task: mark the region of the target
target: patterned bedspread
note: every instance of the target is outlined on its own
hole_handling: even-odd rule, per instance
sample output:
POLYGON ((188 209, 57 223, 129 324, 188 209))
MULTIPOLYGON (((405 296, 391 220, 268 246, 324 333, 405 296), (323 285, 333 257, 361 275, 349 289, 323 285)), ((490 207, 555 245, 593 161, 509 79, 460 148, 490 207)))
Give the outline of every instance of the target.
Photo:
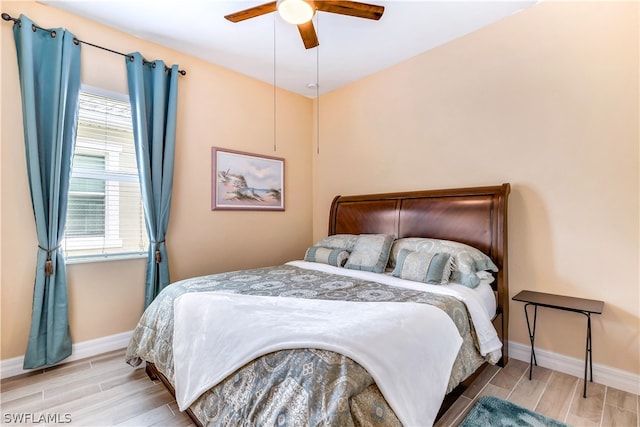
MULTIPOLYGON (((265 425, 292 426, 328 425, 335 426, 350 426, 367 425, 396 426, 401 424, 367 372, 349 358, 327 351, 312 349, 297 349, 270 353, 247 364, 202 396, 190 407, 204 425, 245 426, 265 425)), ((172 349, 173 323, 173 300, 185 292, 220 291, 255 295, 280 296, 331 300, 417 302, 437 306, 451 317, 463 338, 463 343, 453 367, 448 388, 448 392, 472 373, 485 361, 476 348, 473 329, 464 304, 452 297, 393 287, 382 284, 285 265, 211 275, 184 280, 167 287, 146 310, 134 332, 126 354, 126 361, 135 366, 144 361, 152 362, 175 385, 172 349)))

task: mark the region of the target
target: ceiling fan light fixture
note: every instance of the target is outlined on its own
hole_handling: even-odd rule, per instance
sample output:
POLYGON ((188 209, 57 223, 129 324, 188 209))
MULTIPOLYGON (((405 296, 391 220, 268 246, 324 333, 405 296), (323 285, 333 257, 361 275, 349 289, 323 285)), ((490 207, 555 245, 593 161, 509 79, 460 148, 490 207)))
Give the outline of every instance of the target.
POLYGON ((276 6, 279 14, 286 22, 297 25, 305 23, 311 20, 315 13, 315 8, 312 1, 300 0, 277 0, 276 6))

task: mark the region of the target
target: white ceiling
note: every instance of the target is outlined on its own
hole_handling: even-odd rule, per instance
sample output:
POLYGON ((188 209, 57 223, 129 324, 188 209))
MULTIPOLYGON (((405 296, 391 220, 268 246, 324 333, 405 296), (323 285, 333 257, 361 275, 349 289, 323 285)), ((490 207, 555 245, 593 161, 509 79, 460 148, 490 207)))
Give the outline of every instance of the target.
MULTIPOLYGON (((319 12, 314 19, 320 46, 314 49, 305 50, 296 26, 286 23, 274 13, 232 24, 223 17, 227 14, 261 4, 267 1, 220 0, 41 0, 39 2, 94 20, 144 39, 149 40, 269 83, 308 97, 313 97, 333 90, 448 42, 536 4, 537 0, 499 1, 387 1, 365 0, 386 7, 383 17, 377 21, 319 12), (309 83, 317 82, 320 88, 308 88, 309 83)), ((77 34, 83 39, 91 42, 91 34, 77 34)), ((188 73, 189 64, 179 64, 188 73)), ((173 58, 161 58, 170 63, 173 58)))

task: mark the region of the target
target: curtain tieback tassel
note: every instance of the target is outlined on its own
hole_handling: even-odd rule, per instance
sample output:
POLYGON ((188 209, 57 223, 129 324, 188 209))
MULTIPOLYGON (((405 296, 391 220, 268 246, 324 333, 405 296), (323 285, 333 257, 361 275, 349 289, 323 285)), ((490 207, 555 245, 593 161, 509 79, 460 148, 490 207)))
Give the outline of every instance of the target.
POLYGON ((47 252, 47 258, 45 262, 44 270, 46 276, 51 276, 54 272, 53 263, 51 258, 51 254, 55 251, 61 247, 61 245, 59 245, 51 249, 48 249, 38 245, 38 248, 46 252, 47 252))
POLYGON ((159 264, 162 260, 161 251, 160 253, 159 246, 160 244, 165 243, 165 240, 163 240, 156 242, 152 242, 155 246, 155 263, 159 264))

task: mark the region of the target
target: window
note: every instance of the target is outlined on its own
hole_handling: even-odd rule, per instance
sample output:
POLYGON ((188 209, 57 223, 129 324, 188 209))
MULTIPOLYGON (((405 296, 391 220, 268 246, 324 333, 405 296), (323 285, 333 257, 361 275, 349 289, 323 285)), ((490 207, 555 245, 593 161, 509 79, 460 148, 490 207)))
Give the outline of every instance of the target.
POLYGON ((65 237, 62 244, 67 258, 71 260, 105 258, 116 256, 146 255, 148 245, 134 147, 130 105, 125 96, 99 94, 83 90, 80 94, 77 136, 69 192, 65 237))
POLYGON ((73 167, 75 173, 70 183, 69 197, 66 230, 66 236, 71 237, 100 237, 105 235, 105 189, 106 183, 103 178, 105 170, 105 156, 76 153, 74 159, 73 167))

